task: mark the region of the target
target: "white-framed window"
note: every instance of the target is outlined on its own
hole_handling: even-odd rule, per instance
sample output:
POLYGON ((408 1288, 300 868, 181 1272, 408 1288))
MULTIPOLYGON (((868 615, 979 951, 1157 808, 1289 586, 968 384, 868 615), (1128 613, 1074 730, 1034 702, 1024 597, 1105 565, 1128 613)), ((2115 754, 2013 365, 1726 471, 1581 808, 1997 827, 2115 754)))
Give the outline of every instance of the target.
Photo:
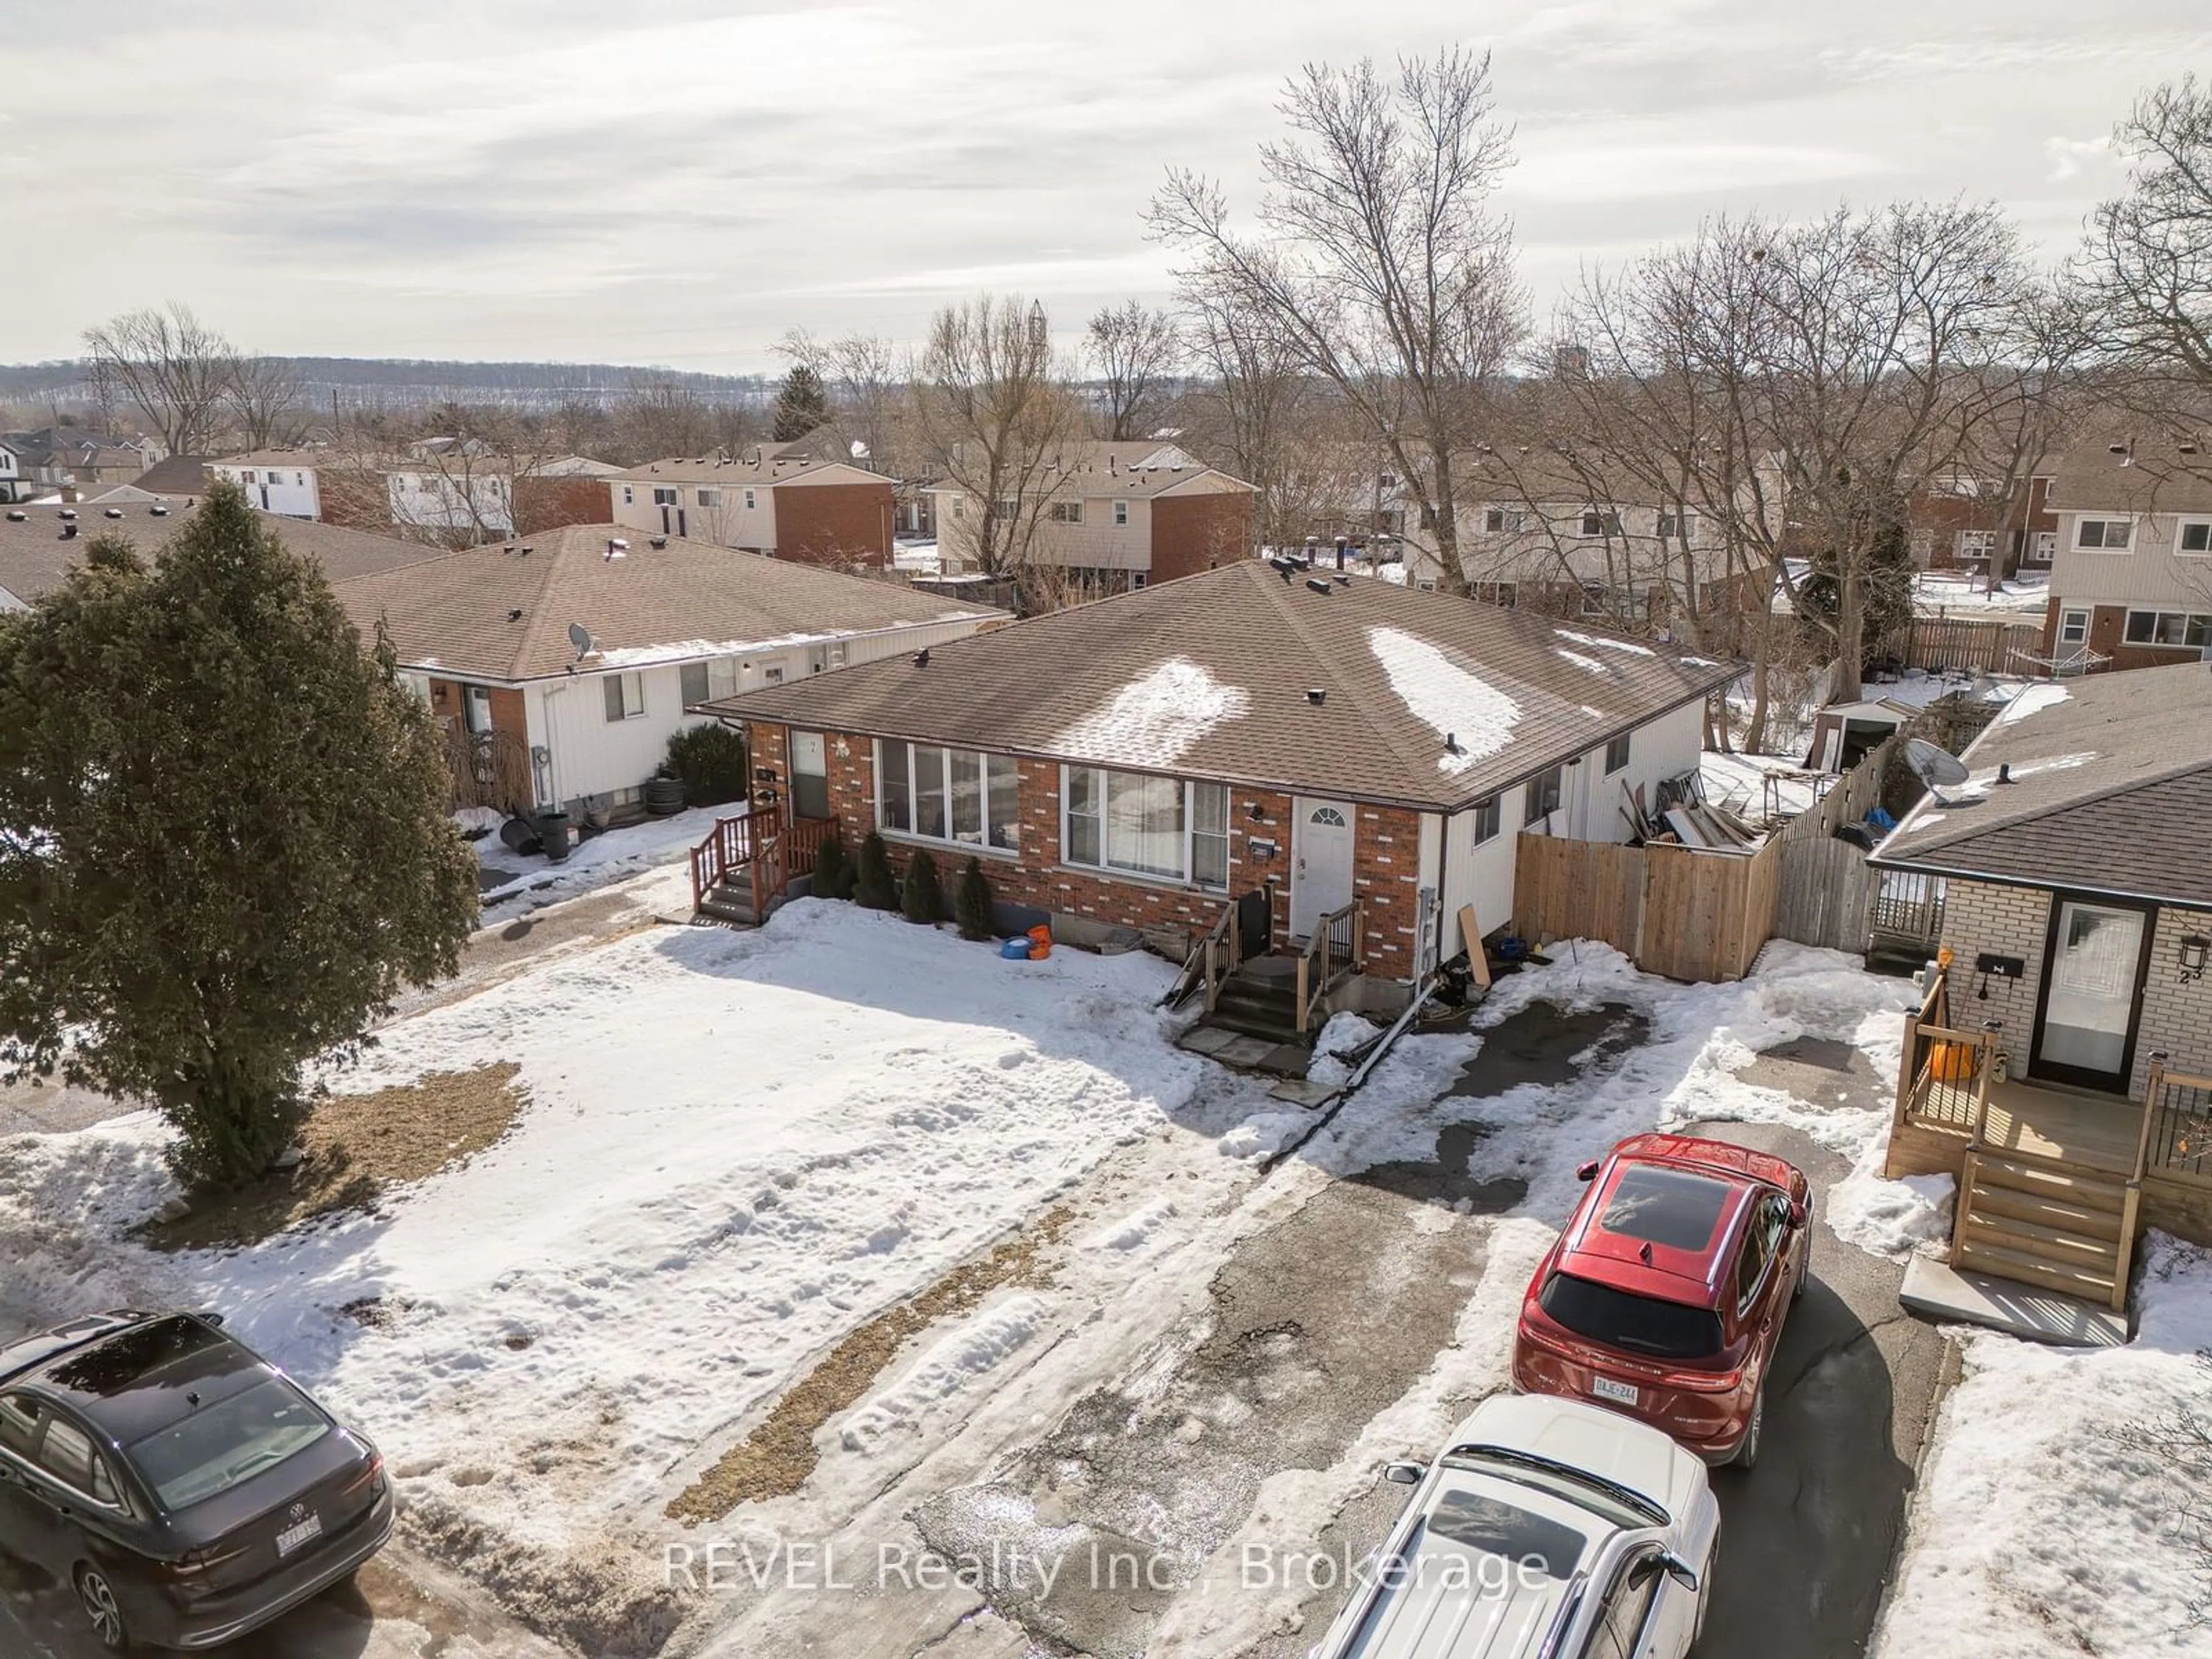
POLYGON ((605 675, 602 679, 605 720, 611 724, 642 717, 645 708, 642 673, 638 671, 605 675))
POLYGON ((990 516, 1000 522, 1014 522, 1020 517, 1020 504, 1018 497, 1000 497, 993 502, 990 508, 990 516))
POLYGON ((1625 769, 1629 765, 1632 751, 1632 733, 1623 733, 1609 741, 1605 750, 1603 775, 1610 776, 1625 769))
POLYGON ((1083 522, 1083 503, 1079 501, 1054 501, 1048 504, 1048 516, 1051 522, 1078 525, 1083 522))
POLYGON ((1582 591, 1581 614, 1585 617, 1603 617, 1609 614, 1609 594, 1607 587, 1600 584, 1584 584, 1582 591))
POLYGON ((702 487, 696 491, 697 505, 702 507, 719 507, 721 503, 722 493, 720 489, 702 487))
POLYGON ((1484 582, 1474 585, 1474 598, 1508 609, 1516 608, 1517 601, 1517 584, 1511 582, 1484 582))
POLYGON ((1501 807, 1499 796, 1492 795, 1477 802, 1470 810, 1472 819, 1472 847, 1479 847, 1498 837, 1501 826, 1501 807))
POLYGON ((1525 788, 1523 823, 1536 823, 1559 808, 1563 777, 1562 768, 1555 767, 1529 780, 1525 788))
POLYGON ((2057 538, 2056 531, 2038 531, 2032 536, 2027 556, 2032 562, 2050 563, 2055 557, 2057 538))
POLYGON ((2130 610, 2126 617, 2124 638, 2128 643, 2179 647, 2200 648, 2212 645, 2212 615, 2200 613, 2159 612, 2130 610))
POLYGON ((766 684, 772 685, 781 684, 785 678, 784 667, 780 664, 771 664, 764 666, 763 672, 763 680, 766 684))
POLYGON ((1018 846, 1018 765, 1012 757, 884 738, 876 747, 878 827, 921 839, 1012 850, 1018 846))
POLYGON ((1994 556, 1997 549, 1998 532, 1994 530, 1963 530, 1958 532, 1956 556, 1962 559, 1988 559, 1994 556))
POLYGON ((1129 521, 1129 502, 1125 500, 1117 500, 1113 502, 1113 525, 1117 527, 1126 526, 1129 521))
POLYGON ((696 659, 679 665, 682 703, 687 708, 734 695, 738 688, 738 659, 731 657, 696 659))
POLYGON ((634 486, 625 483, 622 488, 622 498, 624 505, 632 505, 635 501, 634 486))
POLYGON ((1620 533, 1621 526, 1619 513, 1611 510, 1585 509, 1581 515, 1581 534, 1585 537, 1616 536, 1620 533))
POLYGON ((255 485, 257 481, 257 475, 254 470, 246 470, 241 472, 240 480, 243 484, 248 486, 255 485))
POLYGON ((751 489, 745 489, 743 493, 743 504, 746 510, 754 510, 756 507, 756 491, 751 489))
POLYGON ((1491 507, 1485 511, 1484 527, 1486 532, 1496 533, 1517 532, 1524 527, 1525 516, 1522 510, 1500 507, 1491 507))
POLYGON ((2087 609, 2067 609, 2061 611, 2057 637, 2059 644, 2075 646, 2086 644, 2092 615, 2087 609))
POLYGON ((1141 571, 1131 573, 1129 584, 1131 591, 1137 591, 1145 588, 1148 583, 1148 573, 1141 571))
POLYGON ((2075 546, 2079 549, 2106 551, 2125 551, 2130 548, 2133 521, 2128 519, 2085 519, 2078 520, 2075 546))
POLYGON ((1062 858, 1069 865, 1182 882, 1212 889, 1225 889, 1228 880, 1228 790, 1225 785, 1073 765, 1062 769, 1062 858))
POLYGON ((1679 539, 1684 545, 1695 544, 1697 538, 1698 520, 1696 514, 1686 512, 1679 513, 1671 509, 1662 509, 1657 515, 1656 534, 1662 539, 1679 539))
POLYGON ((679 496, 677 489, 672 487, 655 487, 653 491, 653 501, 654 505, 672 507, 678 504, 679 496))
POLYGON ((951 518, 957 521, 964 519, 965 497, 955 495, 951 501, 951 518))
POLYGON ((2183 520, 2177 526, 2175 547, 2178 553, 2200 556, 2212 553, 2212 520, 2183 520))

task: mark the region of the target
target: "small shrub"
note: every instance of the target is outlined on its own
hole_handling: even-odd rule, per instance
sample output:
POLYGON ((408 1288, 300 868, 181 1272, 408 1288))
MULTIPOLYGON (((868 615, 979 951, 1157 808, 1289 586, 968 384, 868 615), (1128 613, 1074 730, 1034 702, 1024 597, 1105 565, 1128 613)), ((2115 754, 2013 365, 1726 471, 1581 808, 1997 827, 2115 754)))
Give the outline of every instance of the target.
POLYGON ((956 895, 955 915, 961 937, 972 941, 988 941, 994 937, 994 896, 989 881, 979 857, 970 856, 962 873, 956 895))
POLYGON ((747 798, 750 781, 749 757, 745 738, 737 729, 717 723, 699 724, 678 731, 670 736, 663 771, 684 783, 686 804, 695 807, 722 804, 747 798))
POLYGON ((841 899, 849 897, 854 877, 841 835, 833 833, 825 836, 818 845, 812 866, 812 893, 816 897, 841 899))
POLYGON ((908 921, 920 924, 933 925, 943 918, 945 908, 943 890, 933 858, 925 850, 916 850, 910 858, 901 893, 901 909, 908 921))
POLYGON ((853 892, 854 900, 864 908, 890 911, 900 908, 899 896, 890 864, 887 848, 879 834, 872 829, 860 843, 853 892))

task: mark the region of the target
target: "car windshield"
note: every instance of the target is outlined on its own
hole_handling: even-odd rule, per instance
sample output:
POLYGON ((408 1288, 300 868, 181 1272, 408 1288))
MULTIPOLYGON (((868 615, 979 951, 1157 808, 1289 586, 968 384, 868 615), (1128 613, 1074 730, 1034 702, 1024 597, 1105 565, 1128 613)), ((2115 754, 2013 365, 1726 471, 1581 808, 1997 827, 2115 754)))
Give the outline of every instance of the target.
POLYGON ((1684 1252, 1699 1252, 1707 1248, 1732 1188, 1723 1182, 1689 1171, 1636 1163, 1623 1168, 1598 1222, 1607 1232, 1684 1252))
POLYGON ((1602 1517, 1616 1528, 1629 1529, 1665 1525, 1668 1518, 1666 1510, 1641 1494, 1553 1460, 1496 1447, 1466 1445, 1455 1447, 1443 1460, 1447 1468, 1478 1471, 1550 1494, 1602 1517))
POLYGON ((1723 1348, 1718 1317, 1711 1310, 1638 1295, 1564 1273, 1554 1273, 1539 1294, 1539 1304, 1547 1316, 1567 1330, 1592 1341, 1662 1358, 1692 1359, 1712 1357, 1723 1348))
POLYGON ((167 1510, 174 1512, 216 1495, 289 1459, 329 1432, 329 1420, 296 1389, 280 1377, 270 1377, 243 1391, 204 1408, 130 1447, 131 1460, 167 1510))

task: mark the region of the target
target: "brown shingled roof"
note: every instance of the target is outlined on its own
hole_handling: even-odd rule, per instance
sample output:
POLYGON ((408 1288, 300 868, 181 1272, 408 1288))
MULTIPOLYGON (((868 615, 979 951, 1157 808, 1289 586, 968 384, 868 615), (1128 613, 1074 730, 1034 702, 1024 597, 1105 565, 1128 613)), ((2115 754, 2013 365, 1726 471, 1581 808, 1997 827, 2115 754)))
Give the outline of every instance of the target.
POLYGON ((1286 580, 1266 562, 1243 562, 931 648, 926 665, 903 656, 710 704, 727 716, 1449 810, 1490 795, 1728 684, 1739 669, 1608 633, 1359 576, 1338 580, 1299 568, 1286 580))
POLYGON ((589 629, 600 648, 587 667, 632 666, 971 617, 996 618, 1001 612, 904 586, 613 525, 572 526, 431 558, 404 571, 338 583, 337 594, 364 632, 384 618, 404 664, 503 683, 566 674, 576 658, 566 631, 573 623, 589 629), (619 557, 608 556, 613 539, 628 543, 619 557))
POLYGON ((2212 672, 2205 664, 2185 664, 2030 685, 1965 752, 1972 778, 1917 805, 1872 856, 1875 865, 2212 906, 2212 672), (2000 766, 2008 769, 2009 783, 1996 782, 2000 766))

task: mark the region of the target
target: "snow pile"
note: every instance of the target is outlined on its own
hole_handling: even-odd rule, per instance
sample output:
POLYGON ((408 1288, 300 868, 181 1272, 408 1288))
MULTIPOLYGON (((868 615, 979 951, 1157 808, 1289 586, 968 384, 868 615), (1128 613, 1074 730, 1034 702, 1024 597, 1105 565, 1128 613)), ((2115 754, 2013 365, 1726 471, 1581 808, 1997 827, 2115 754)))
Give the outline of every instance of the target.
POLYGON ((741 801, 715 807, 698 808, 591 836, 575 846, 566 861, 556 866, 540 854, 526 857, 510 851, 495 835, 477 842, 480 864, 510 878, 481 892, 480 900, 490 920, 503 921, 654 867, 684 861, 690 849, 709 836, 718 817, 744 816, 749 808, 741 801))
POLYGON ((2006 706, 1996 718, 1999 725, 2013 724, 2043 710, 2070 700, 2070 691, 2063 684, 2052 682, 2039 682, 2025 686, 2006 706))
POLYGON ((1353 1050, 1379 1036, 1382 1029, 1347 1009, 1333 1015, 1316 1036, 1307 1073, 1307 1081, 1334 1088, 1344 1085, 1355 1068, 1354 1063, 1337 1057, 1340 1053, 1353 1050))
POLYGON ((1559 647, 1557 653, 1564 659, 1590 672, 1601 675, 1607 672, 1604 665, 1588 655, 1563 647, 1559 647))
POLYGON ((482 806, 460 808, 450 815, 457 829, 465 837, 474 840, 495 833, 505 821, 505 815, 495 809, 482 806))
POLYGON ((1592 635, 1561 628, 1554 629, 1556 636, 1583 645, 1632 655, 1655 657, 1657 653, 1650 647, 1626 640, 1592 635))
POLYGON ((2172 1465, 2127 1444, 2118 1431, 2159 1420, 2185 1404, 2203 1413, 2212 1376, 2194 1356, 2212 1344, 2212 1255, 2152 1234, 2147 1243, 2136 1338, 2124 1348, 2070 1351, 1979 1331, 1962 1334, 1964 1378, 1944 1402, 1919 1486, 1905 1559, 1873 1650, 1876 1659, 2055 1659, 2087 1653, 2122 1659, 2204 1652, 2204 1632, 2192 1627, 2188 1609, 2204 1592, 2203 1563, 2187 1547, 2185 1512, 2201 1507, 2203 1496, 2172 1465))
POLYGON ((1312 1123, 1312 1115, 1301 1109, 1286 1108, 1255 1112, 1220 1137, 1217 1144, 1220 1155, 1243 1162, 1259 1163, 1273 1157, 1312 1123))
POLYGON ((969 1257, 1192 1099, 1204 1063, 1166 1044, 1154 1003, 1169 970, 1151 957, 1060 952, 1012 973, 986 950, 851 906, 799 901, 757 933, 663 928, 561 958, 477 995, 388 1026, 362 1066, 331 1084, 362 1091, 502 1059, 517 1062, 531 1103, 506 1140, 464 1165, 395 1194, 372 1213, 235 1253, 156 1256, 121 1238, 120 1227, 167 1200, 159 1126, 145 1116, 7 1144, 0 1206, 9 1285, 35 1288, 42 1316, 149 1297, 224 1310, 235 1329, 377 1437, 410 1492, 492 1533, 556 1547, 664 1501, 673 1468, 722 1440, 842 1335, 969 1257))
POLYGON ((1176 1205, 1164 1198, 1152 1200, 1094 1232, 1084 1241, 1084 1248, 1089 1251, 1135 1252, 1149 1243, 1165 1224, 1179 1213, 1176 1205))
POLYGON ((1855 1161, 1850 1173, 1833 1186, 1827 1197, 1825 1219, 1841 1240, 1871 1254, 1902 1259, 1930 1246, 1948 1244, 1956 1182, 1948 1174, 1912 1176, 1893 1181, 1881 1175, 1889 1144, 1886 1131, 1868 1145, 1855 1161))
POLYGON ((964 1390, 971 1382, 991 1371, 1032 1340, 1049 1311, 1044 1300, 1033 1295, 1015 1295, 980 1313, 934 1342, 899 1382, 875 1395, 855 1410, 842 1431, 842 1443, 846 1449, 866 1453, 893 1428, 913 1422, 927 1407, 964 1390))
POLYGON ((1370 626, 1368 635, 1370 647, 1388 678, 1392 690, 1409 712, 1443 738, 1455 738, 1456 749, 1439 755, 1438 770, 1455 774, 1503 750, 1521 715, 1516 703, 1425 641, 1398 629, 1370 626))
POLYGON ((1205 668, 1180 656, 1166 659, 1141 678, 1125 684, 1104 704, 1061 732, 1053 746, 1063 752, 1103 763, 1162 767, 1172 765, 1221 722, 1243 716, 1249 706, 1249 694, 1242 688, 1219 684, 1205 668))

